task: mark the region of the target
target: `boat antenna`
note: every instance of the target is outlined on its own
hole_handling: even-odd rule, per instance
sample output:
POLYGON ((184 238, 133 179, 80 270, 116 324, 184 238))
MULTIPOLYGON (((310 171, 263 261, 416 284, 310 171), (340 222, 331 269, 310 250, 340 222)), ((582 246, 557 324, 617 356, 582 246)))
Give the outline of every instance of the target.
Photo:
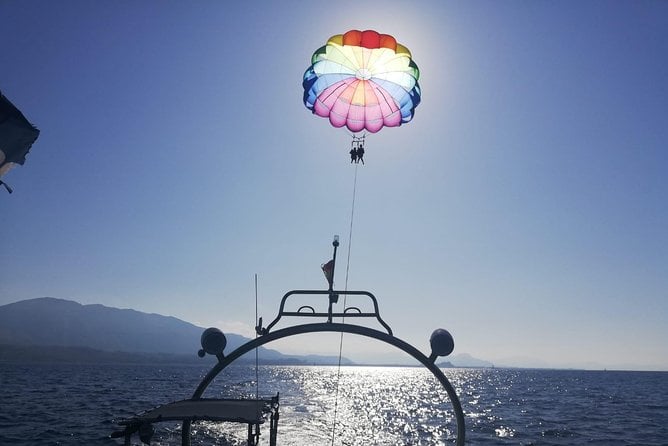
MULTIPOLYGON (((351 210, 349 231, 348 240, 347 261, 346 268, 344 289, 347 293, 344 293, 343 308, 342 324, 345 323, 345 313, 348 285, 349 271, 351 251, 353 228, 355 204, 357 176, 357 164, 355 164, 352 201, 351 210)), ((336 385, 335 398, 334 417, 331 444, 334 445, 337 418, 338 404, 338 398, 341 370, 342 351, 343 339, 343 330, 340 334, 340 339, 338 359, 336 385)))
MULTIPOLYGON (((258 345, 255 348, 255 372, 256 394, 256 400, 260 399, 259 398, 259 358, 258 345)), ((258 276, 256 272, 254 276, 255 300, 255 325, 258 326, 258 276)), ((255 338, 257 339, 258 335, 257 330, 256 331, 255 338)))

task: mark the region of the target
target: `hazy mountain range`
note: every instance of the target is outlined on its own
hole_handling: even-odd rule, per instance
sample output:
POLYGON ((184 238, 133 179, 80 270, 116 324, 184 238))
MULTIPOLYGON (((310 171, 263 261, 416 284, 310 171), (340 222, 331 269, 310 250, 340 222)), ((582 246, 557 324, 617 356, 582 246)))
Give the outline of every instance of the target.
MULTIPOLYGON (((196 356, 200 347, 200 338, 204 329, 176 318, 126 309, 118 309, 96 304, 84 305, 68 300, 45 297, 0 306, 0 360, 127 362, 177 362, 202 361, 196 356)), ((279 364, 338 364, 338 357, 313 355, 299 356, 283 354, 275 350, 259 347, 260 362, 279 364)), ((225 333, 227 340, 226 353, 251 340, 233 333, 225 333)), ((253 352, 243 359, 254 362, 255 356, 253 352)), ((348 359, 342 357, 342 364, 351 364, 348 359)))
MULTIPOLYGON (((45 297, 17 302, 0 306, 0 360, 9 361, 126 362, 191 362, 202 361, 197 355, 203 328, 173 317, 151 314, 129 309, 118 309, 96 304, 84 305, 68 300, 45 297)), ((338 364, 338 356, 312 355, 286 355, 275 350, 260 347, 259 356, 262 363, 283 364, 338 364)), ((491 363, 476 359, 464 353, 450 358, 443 365, 490 367, 491 363)), ((251 340, 233 333, 225 333, 227 340, 226 353, 251 340)), ((244 360, 255 361, 255 353, 249 353, 244 360)), ((342 357, 342 364, 353 364, 350 360, 342 357)))

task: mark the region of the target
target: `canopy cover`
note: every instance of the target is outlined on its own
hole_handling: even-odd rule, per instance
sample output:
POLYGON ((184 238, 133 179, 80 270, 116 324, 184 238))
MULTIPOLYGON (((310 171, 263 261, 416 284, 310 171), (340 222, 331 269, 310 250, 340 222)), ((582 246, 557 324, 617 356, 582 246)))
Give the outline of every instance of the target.
POLYGON ((22 113, 0 92, 0 177, 7 173, 11 168, 18 164, 23 165, 25 161, 25 157, 33 144, 39 135, 39 130, 29 123, 22 113))
POLYGON ((334 127, 346 127, 353 132, 367 131, 373 133, 378 132, 383 126, 395 127, 410 121, 419 102, 421 94, 418 82, 419 69, 412 59, 410 51, 404 46, 398 43, 394 37, 371 30, 362 31, 352 30, 342 34, 335 35, 313 54, 310 67, 305 72, 303 81, 305 106, 318 116, 327 117, 334 127))

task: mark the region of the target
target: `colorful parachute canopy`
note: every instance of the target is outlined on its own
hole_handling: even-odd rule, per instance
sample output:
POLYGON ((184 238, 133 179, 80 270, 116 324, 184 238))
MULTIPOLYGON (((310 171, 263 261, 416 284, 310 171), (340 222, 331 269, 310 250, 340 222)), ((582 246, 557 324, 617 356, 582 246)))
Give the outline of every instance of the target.
POLYGON ((29 123, 22 113, 0 92, 0 177, 7 173, 11 168, 18 164, 24 165, 26 155, 37 138, 39 134, 39 130, 29 123))
POLYGON ((371 30, 361 31, 353 30, 331 37, 326 44, 312 55, 312 64, 304 74, 304 104, 315 114, 322 117, 328 117, 334 127, 345 126, 354 133, 365 129, 372 133, 379 131, 383 126, 394 127, 410 121, 413 117, 415 108, 420 103, 419 70, 413 61, 409 50, 397 42, 394 37, 371 30))

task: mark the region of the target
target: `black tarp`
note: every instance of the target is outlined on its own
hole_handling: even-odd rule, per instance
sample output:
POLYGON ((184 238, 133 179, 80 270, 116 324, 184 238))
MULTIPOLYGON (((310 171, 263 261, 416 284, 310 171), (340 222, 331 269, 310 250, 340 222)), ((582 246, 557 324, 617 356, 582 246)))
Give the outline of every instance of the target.
POLYGON ((0 173, 5 164, 12 163, 24 165, 26 155, 39 135, 39 130, 29 123, 23 114, 0 92, 0 149, 4 154, 4 159, 0 164, 0 173))

